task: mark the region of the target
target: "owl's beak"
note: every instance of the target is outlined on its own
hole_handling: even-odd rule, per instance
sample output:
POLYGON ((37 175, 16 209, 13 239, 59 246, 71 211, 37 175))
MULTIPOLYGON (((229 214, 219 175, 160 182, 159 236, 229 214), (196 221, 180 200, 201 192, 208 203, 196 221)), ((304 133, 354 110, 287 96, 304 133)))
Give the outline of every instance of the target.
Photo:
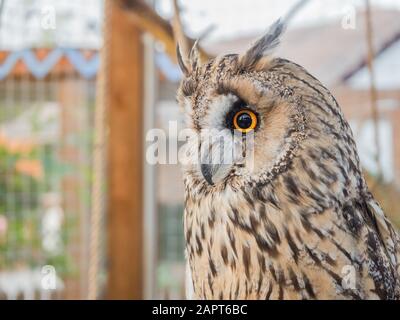
POLYGON ((213 185, 219 182, 225 178, 229 173, 231 171, 232 165, 233 164, 201 164, 200 166, 200 170, 204 178, 208 183, 209 185, 213 185))
POLYGON ((230 131, 227 130, 223 131, 218 131, 214 133, 211 131, 208 135, 203 135, 203 139, 200 146, 200 152, 199 159, 201 160, 198 168, 202 175, 209 185, 214 185, 226 178, 231 171, 234 164, 238 162, 242 154, 241 141, 242 137, 240 135, 240 139, 234 139, 230 131))
POLYGON ((204 178, 210 185, 214 185, 213 181, 212 180, 212 165, 210 164, 201 164, 201 172, 204 178))

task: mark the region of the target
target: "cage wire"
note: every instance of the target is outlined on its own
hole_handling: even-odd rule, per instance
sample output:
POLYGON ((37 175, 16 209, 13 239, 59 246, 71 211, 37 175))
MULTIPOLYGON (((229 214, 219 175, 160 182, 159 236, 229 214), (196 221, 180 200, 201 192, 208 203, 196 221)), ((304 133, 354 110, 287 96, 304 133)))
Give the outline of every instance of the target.
MULTIPOLYGON (((0 79, 0 298, 11 299, 89 298, 93 300, 102 296, 106 275, 104 217, 106 206, 104 136, 97 130, 104 131, 105 111, 96 112, 95 99, 106 100, 98 89, 106 84, 96 83, 96 78, 85 79, 77 72, 62 73, 62 66, 57 64, 45 77, 38 77, 32 74, 20 58, 8 75, 0 79), (54 267, 57 290, 43 290, 41 281, 46 274, 42 273, 45 266, 54 267)), ((38 61, 43 61, 54 51, 61 48, 90 49, 99 50, 104 42, 102 32, 105 17, 103 13, 108 1, 100 0, 80 1, 76 0, 4 0, 0 23, 0 68, 4 67, 5 59, 13 54, 27 50, 34 54, 38 61), (54 12, 55 21, 51 16, 54 12)), ((157 225, 151 226, 157 243, 155 267, 156 286, 154 296, 162 298, 183 297, 182 273, 184 269, 182 222, 183 209, 181 200, 166 201, 157 198, 158 218, 157 225)), ((178 174, 173 177, 175 183, 182 183, 178 174)))
MULTIPOLYGON (((43 77, 34 76, 21 59, 0 81, 0 299, 86 298, 88 288, 88 276, 89 228, 92 203, 91 199, 93 148, 95 97, 95 78, 84 78, 77 71, 63 72, 58 63, 43 77), (49 282, 50 287, 43 286, 43 280, 46 275, 54 276, 54 282, 49 282)), ((6 0, 3 4, 0 29, 0 67, 10 55, 23 50, 29 50, 42 62, 55 48, 66 47, 97 50, 101 44, 102 0, 78 1, 50 1, 6 0), (55 26, 44 27, 42 19, 55 12, 55 26)), ((61 63, 67 63, 64 56, 61 63)))

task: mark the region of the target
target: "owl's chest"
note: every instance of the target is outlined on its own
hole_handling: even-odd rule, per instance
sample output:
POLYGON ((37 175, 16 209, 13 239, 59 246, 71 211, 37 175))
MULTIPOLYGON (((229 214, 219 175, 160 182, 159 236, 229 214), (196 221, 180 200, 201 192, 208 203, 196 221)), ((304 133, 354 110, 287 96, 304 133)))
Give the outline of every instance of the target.
MULTIPOLYGON (((280 269, 273 278, 270 273, 274 266, 291 266, 290 256, 280 255, 275 255, 278 239, 274 237, 274 230, 270 236, 266 236, 262 226, 253 225, 249 213, 254 211, 238 204, 234 198, 226 199, 218 199, 215 195, 197 202, 192 199, 187 199, 184 219, 187 256, 190 268, 195 298, 206 299, 259 299, 268 298, 277 299, 284 293, 278 289, 280 280, 280 269)), ((302 297, 296 293, 287 291, 286 295, 294 299, 302 297)))
MULTIPOLYGON (((322 214, 310 216, 307 221, 301 220, 294 210, 286 210, 275 210, 274 207, 261 202, 250 205, 244 196, 221 199, 214 195, 197 201, 192 198, 186 198, 184 225, 186 242, 186 249, 195 298, 207 299, 324 299, 347 298, 340 287, 341 272, 349 265, 348 255, 341 254, 337 249, 338 243, 333 237, 340 239, 340 248, 357 256, 363 257, 353 238, 337 226, 342 223, 334 219, 335 211, 328 209, 322 214)), ((359 279, 361 286, 368 286, 365 281, 363 274, 359 279)))
POLYGON ((185 221, 186 247, 194 293, 194 298, 203 299, 280 299, 284 294, 286 298, 297 299, 302 298, 300 293, 291 290, 284 285, 285 279, 281 278, 282 270, 277 268, 273 277, 271 272, 275 272, 274 268, 278 266, 290 267, 291 263, 289 256, 280 255, 274 257, 260 249, 255 236, 248 231, 236 226, 232 221, 219 218, 217 213, 209 212, 202 212, 203 217, 197 217, 194 211, 192 216, 187 215, 185 221))

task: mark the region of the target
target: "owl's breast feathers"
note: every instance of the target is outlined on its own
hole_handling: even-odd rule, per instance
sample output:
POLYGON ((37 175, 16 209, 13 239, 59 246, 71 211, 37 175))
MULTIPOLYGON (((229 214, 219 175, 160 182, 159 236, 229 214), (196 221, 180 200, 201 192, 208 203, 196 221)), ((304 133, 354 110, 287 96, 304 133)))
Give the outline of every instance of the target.
MULTIPOLYGON (((317 191, 307 197, 303 194, 302 184, 297 184, 299 195, 307 205, 301 206, 279 194, 279 188, 260 187, 251 191, 239 191, 227 190, 221 195, 209 194, 200 200, 189 196, 186 200, 185 219, 185 227, 186 247, 194 291, 194 298, 209 299, 400 299, 399 269, 400 253, 400 238, 377 204, 371 197, 355 199, 344 204, 330 203, 318 199, 323 196, 317 191)), ((278 179, 280 185, 287 184, 287 179, 278 179)), ((295 184, 298 180, 293 177, 295 184)))

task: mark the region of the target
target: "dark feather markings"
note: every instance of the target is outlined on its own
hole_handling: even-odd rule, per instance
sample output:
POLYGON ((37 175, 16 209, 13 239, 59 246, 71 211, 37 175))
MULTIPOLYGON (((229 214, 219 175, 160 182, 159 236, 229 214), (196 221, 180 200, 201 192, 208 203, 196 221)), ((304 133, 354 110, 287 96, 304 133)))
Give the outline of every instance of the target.
POLYGON ((222 245, 221 252, 221 256, 225 265, 229 264, 228 263, 228 256, 227 247, 224 245, 222 245))
POLYGON ((312 286, 310 281, 308 277, 303 272, 302 277, 304 283, 305 289, 310 298, 315 299, 316 299, 316 295, 313 287, 312 286))
POLYGON ((265 300, 269 300, 271 296, 273 289, 273 285, 270 281, 269 285, 268 290, 266 293, 265 300))
POLYGON ((215 265, 211 257, 209 257, 209 265, 212 276, 215 277, 217 275, 217 271, 216 270, 215 265))
POLYGON ((242 250, 242 255, 243 263, 245 271, 245 272, 247 279, 250 279, 250 261, 251 257, 250 252, 250 248, 248 247, 243 247, 242 250))
POLYGON ((299 250, 289 232, 285 227, 285 237, 290 248, 293 254, 293 258, 296 264, 298 263, 299 255, 299 250))

